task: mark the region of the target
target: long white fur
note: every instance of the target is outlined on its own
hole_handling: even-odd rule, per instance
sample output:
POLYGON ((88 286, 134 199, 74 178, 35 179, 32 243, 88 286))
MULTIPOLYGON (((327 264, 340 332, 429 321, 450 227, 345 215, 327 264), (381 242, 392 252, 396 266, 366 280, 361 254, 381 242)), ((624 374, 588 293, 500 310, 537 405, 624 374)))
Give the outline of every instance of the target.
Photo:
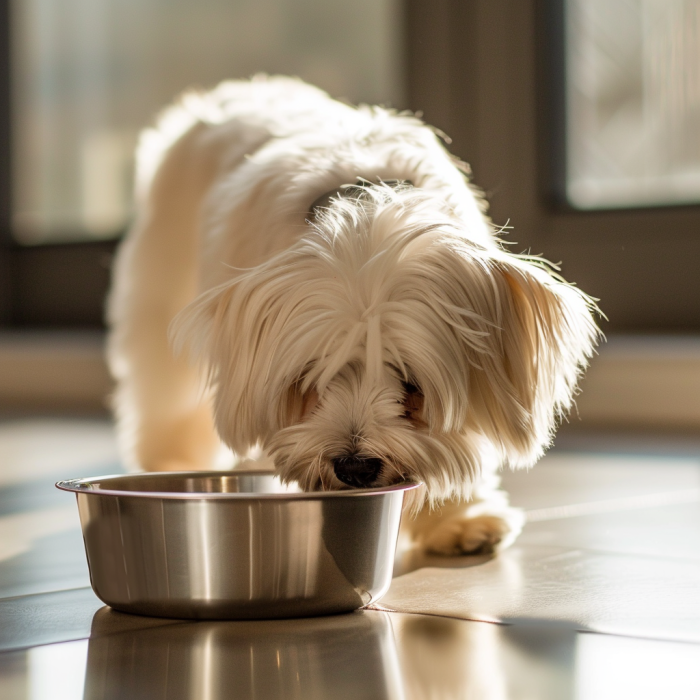
POLYGON ((201 469, 213 466, 221 440, 240 456, 261 445, 284 478, 298 480, 305 488, 340 488, 329 459, 352 450, 384 460, 379 485, 409 477, 424 481, 429 502, 450 504, 416 519, 414 537, 431 536, 428 546, 439 551, 463 551, 510 541, 521 523, 497 488, 495 468, 531 466, 549 445, 557 422, 567 409, 597 337, 591 299, 556 276, 542 259, 508 254, 484 213, 484 201, 466 180, 466 167, 446 152, 435 132, 415 117, 376 107, 350 107, 295 79, 260 77, 252 81, 224 83, 210 93, 185 95, 142 140, 138 158, 138 219, 119 252, 110 304, 110 364, 118 383, 115 406, 124 454, 131 467, 149 469, 201 469), (310 220, 309 206, 323 193, 360 179, 366 182, 364 197, 336 199, 310 220), (419 422, 403 417, 403 380, 419 385, 425 400, 419 422), (411 181, 415 186, 389 187, 387 180, 411 181), (497 522, 484 525, 491 501, 497 522), (180 355, 173 352, 167 337, 171 327, 180 355))

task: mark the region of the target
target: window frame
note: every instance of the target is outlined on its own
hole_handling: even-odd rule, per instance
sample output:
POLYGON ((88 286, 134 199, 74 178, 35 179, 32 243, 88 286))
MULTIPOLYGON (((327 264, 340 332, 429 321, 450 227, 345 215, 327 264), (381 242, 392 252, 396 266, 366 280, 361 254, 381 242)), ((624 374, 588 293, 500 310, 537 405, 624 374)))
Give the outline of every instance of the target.
POLYGON ((471 164, 475 183, 486 191, 495 224, 515 227, 504 238, 518 242, 512 250, 539 253, 561 265, 564 276, 598 299, 609 320, 602 324, 606 331, 689 333, 700 329, 700 205, 690 205, 592 211, 575 210, 563 198, 565 169, 564 0, 431 0, 407 0, 408 92, 411 109, 423 109, 426 119, 453 137, 452 151, 471 164))
POLYGON ((117 244, 117 240, 24 246, 15 241, 12 232, 12 125, 11 0, 0 0, 0 328, 8 329, 39 328, 104 328, 103 312, 104 300, 109 284, 111 259, 117 244))
MULTIPOLYGON (((606 331, 697 332, 700 326, 700 206, 680 206, 579 212, 568 206, 562 196, 564 167, 563 133, 563 0, 404 0, 405 54, 408 105, 453 138, 452 151, 471 164, 476 183, 486 191, 495 223, 514 225, 505 238, 517 242, 513 250, 527 250, 561 263, 563 274, 598 299, 610 321, 603 324, 606 331)), ((109 285, 111 260, 118 241, 108 241, 22 246, 12 240, 12 198, 11 69, 10 0, 0 0, 0 328, 55 327, 103 327, 104 299, 109 285)))

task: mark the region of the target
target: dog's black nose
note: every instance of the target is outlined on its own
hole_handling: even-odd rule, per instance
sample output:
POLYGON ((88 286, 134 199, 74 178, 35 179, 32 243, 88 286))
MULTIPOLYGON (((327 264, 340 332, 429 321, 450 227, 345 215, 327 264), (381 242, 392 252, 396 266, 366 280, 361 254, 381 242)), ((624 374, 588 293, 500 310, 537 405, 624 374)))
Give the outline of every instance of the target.
POLYGON ((348 455, 332 459, 335 475, 342 482, 352 487, 358 488, 369 487, 376 481, 382 466, 382 459, 365 457, 357 455, 348 455))

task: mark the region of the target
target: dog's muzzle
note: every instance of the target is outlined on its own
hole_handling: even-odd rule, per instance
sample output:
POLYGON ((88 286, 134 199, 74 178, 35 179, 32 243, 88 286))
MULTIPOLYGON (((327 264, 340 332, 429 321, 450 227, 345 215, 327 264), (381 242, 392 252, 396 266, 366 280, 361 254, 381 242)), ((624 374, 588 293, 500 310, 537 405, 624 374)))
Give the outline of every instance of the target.
POLYGON ((364 457, 357 455, 349 455, 331 459, 336 476, 340 481, 349 486, 357 488, 364 488, 372 486, 376 481, 381 470, 382 464, 381 459, 368 457, 364 457))

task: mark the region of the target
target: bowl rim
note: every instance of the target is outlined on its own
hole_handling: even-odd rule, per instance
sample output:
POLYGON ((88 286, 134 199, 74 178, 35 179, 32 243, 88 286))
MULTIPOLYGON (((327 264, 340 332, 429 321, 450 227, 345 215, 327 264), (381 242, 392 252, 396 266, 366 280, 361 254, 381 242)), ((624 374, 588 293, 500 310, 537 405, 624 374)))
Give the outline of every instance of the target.
POLYGON ((294 492, 290 493, 238 492, 206 492, 140 491, 96 488, 89 488, 94 483, 125 477, 139 478, 144 477, 163 477, 239 476, 275 475, 270 470, 260 469, 235 469, 229 470, 151 472, 142 472, 122 474, 115 474, 64 480, 55 483, 55 487, 63 491, 86 495, 144 498, 152 498, 164 500, 217 500, 221 501, 236 500, 246 501, 265 500, 281 500, 285 501, 374 496, 401 491, 406 492, 422 486, 422 482, 414 481, 405 481, 383 487, 329 491, 294 492))

